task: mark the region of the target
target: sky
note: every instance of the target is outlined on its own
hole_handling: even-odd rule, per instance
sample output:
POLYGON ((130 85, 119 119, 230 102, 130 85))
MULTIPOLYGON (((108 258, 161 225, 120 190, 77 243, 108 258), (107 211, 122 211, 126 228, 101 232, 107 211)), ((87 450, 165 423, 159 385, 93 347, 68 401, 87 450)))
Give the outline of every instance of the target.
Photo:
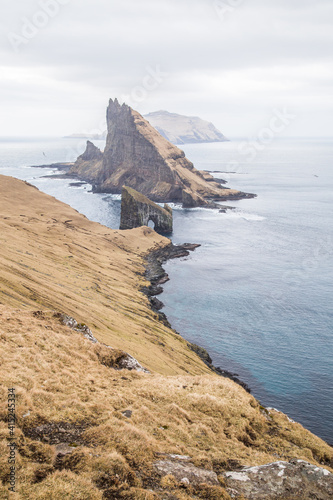
POLYGON ((271 133, 281 136, 299 136, 312 137, 333 135, 333 64, 332 60, 333 34, 333 0, 1 0, 0 15, 0 136, 61 136, 75 132, 96 133, 105 130, 105 113, 109 98, 125 102, 143 114, 161 109, 190 116, 199 116, 214 123, 227 137, 254 137, 271 133))

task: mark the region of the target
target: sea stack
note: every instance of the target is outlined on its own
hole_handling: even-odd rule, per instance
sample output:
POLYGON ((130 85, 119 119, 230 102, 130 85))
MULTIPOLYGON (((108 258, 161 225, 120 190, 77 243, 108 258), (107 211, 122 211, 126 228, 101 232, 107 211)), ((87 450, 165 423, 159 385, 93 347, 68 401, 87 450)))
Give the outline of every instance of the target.
POLYGON ((124 186, 122 190, 121 216, 120 229, 131 229, 143 226, 148 226, 149 221, 153 221, 155 231, 161 234, 168 234, 172 233, 173 223, 172 209, 166 203, 163 208, 150 200, 141 193, 131 188, 124 186))
POLYGON ((95 192, 120 193, 124 184, 138 191, 156 202, 171 202, 182 203, 184 207, 212 206, 215 201, 221 201, 245 198, 255 196, 238 191, 224 188, 209 174, 196 170, 193 165, 185 156, 184 152, 164 138, 141 115, 126 104, 120 105, 117 99, 110 101, 107 110, 107 127, 108 131, 105 150, 103 154, 88 141, 86 152, 80 156, 71 168, 70 173, 93 184, 95 192))

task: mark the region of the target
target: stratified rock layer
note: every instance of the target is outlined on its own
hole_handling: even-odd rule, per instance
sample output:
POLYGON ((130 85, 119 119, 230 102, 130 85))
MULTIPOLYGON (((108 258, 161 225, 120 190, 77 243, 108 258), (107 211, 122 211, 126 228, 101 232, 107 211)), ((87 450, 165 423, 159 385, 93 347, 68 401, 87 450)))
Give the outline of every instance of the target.
POLYGON ((80 156, 70 170, 70 174, 75 175, 93 184, 95 191, 115 193, 120 193, 124 185, 131 187, 153 200, 159 202, 180 202, 185 207, 204 206, 211 205, 213 201, 224 201, 230 199, 238 199, 255 196, 233 190, 224 188, 209 174, 196 170, 193 165, 185 156, 184 152, 172 144, 158 133, 139 113, 125 104, 121 105, 116 100, 110 100, 107 112, 107 120, 108 132, 105 150, 102 156, 97 148, 93 149, 89 141, 86 152, 80 156))
POLYGON ((162 234, 171 233, 173 224, 172 210, 166 203, 163 208, 150 200, 145 196, 133 189, 126 186, 124 186, 122 190, 121 218, 120 225, 120 229, 131 229, 142 226, 148 226, 149 221, 152 221, 155 225, 155 231, 162 234))

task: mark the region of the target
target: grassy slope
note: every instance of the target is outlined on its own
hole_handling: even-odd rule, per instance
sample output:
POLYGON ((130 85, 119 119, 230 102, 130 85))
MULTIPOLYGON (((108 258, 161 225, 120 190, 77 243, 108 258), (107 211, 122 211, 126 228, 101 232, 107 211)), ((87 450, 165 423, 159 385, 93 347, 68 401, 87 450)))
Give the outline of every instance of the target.
POLYGON ((253 397, 231 381, 208 373, 206 368, 187 347, 186 342, 158 322, 138 288, 142 283, 142 254, 153 246, 165 244, 166 240, 145 228, 121 232, 111 230, 91 222, 67 206, 17 180, 0 177, 0 231, 1 245, 0 268, 0 387, 1 395, 0 418, 0 498, 8 498, 7 429, 7 388, 15 386, 17 394, 17 493, 13 498, 32 499, 97 499, 106 498, 170 498, 160 491, 172 492, 174 498, 229 498, 222 487, 183 488, 170 478, 160 481, 154 474, 152 465, 157 453, 174 453, 189 454, 196 465, 215 470, 218 474, 236 463, 251 465, 298 457, 316 463, 332 464, 332 449, 317 437, 278 413, 267 414, 253 397), (87 324, 99 340, 129 352, 151 370, 151 374, 115 370, 109 366, 107 349, 89 342, 80 334, 61 324, 53 311, 62 311, 87 324), (74 445, 74 452, 60 462, 55 459, 54 424, 61 425, 68 425, 62 441, 74 445), (43 424, 51 426, 40 434, 35 428, 43 424), (133 412, 131 419, 121 415, 125 409, 133 412))
POLYGON ((0 286, 1 302, 16 307, 50 309, 63 312, 88 325, 100 341, 130 353, 149 369, 167 374, 186 373, 197 374, 210 372, 205 365, 200 362, 181 337, 162 325, 150 308, 148 300, 139 290, 140 286, 148 283, 138 274, 144 271, 142 256, 150 249, 170 242, 147 227, 127 231, 114 231, 91 221, 68 206, 22 182, 8 177, 0 176, 0 286))

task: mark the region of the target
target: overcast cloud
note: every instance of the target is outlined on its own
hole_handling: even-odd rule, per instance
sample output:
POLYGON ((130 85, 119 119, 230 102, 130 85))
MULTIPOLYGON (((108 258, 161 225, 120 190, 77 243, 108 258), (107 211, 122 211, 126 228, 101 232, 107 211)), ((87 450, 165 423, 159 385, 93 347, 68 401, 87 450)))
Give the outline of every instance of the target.
POLYGON ((253 136, 268 123, 275 109, 285 109, 297 116, 283 134, 297 136, 331 136, 333 129, 333 101, 332 94, 333 72, 332 54, 333 38, 333 0, 67 0, 1 0, 0 41, 0 102, 1 110, 0 135, 60 135, 102 129, 108 99, 116 97, 127 102, 143 113, 163 109, 183 114, 200 116, 213 122, 227 136, 253 136))

